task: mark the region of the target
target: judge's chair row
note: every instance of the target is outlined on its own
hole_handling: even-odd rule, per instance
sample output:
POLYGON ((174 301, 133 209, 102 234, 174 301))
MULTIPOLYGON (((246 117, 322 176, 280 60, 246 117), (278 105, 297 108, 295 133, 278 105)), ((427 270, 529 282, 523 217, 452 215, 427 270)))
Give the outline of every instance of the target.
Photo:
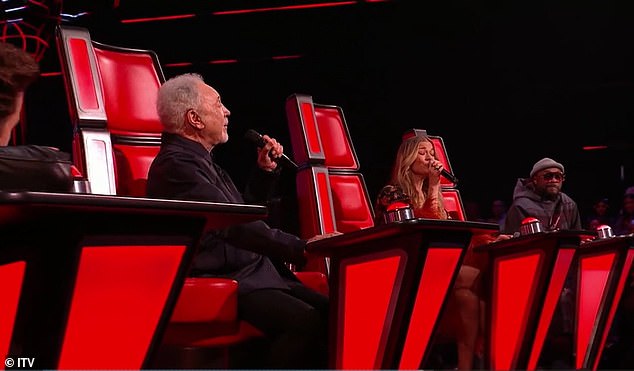
MULTIPOLYGON (((62 25, 57 28, 56 36, 74 134, 73 143, 73 157, 75 164, 87 178, 92 193, 99 194, 138 197, 145 197, 145 187, 149 166, 159 150, 161 127, 155 107, 158 89, 165 79, 158 57, 153 51, 112 46, 93 41, 88 29, 62 25)), ((234 363, 235 357, 230 357, 230 350, 261 341, 262 333, 237 317, 237 282, 229 279, 211 278, 187 278, 163 337, 161 348, 154 353, 159 356, 138 367, 167 368, 225 368, 242 366, 234 363)), ((326 289, 325 276, 312 273, 297 276, 311 286, 326 289)), ((244 367, 257 368, 258 364, 248 365, 244 367)))
MULTIPOLYGON (((401 310, 398 314, 412 317, 400 323, 394 317, 384 320, 404 302, 397 292, 402 288, 403 276, 382 274, 389 269, 389 260, 400 262, 398 254, 405 250, 395 238, 398 233, 380 233, 386 229, 374 228, 372 206, 341 107, 315 103, 309 94, 293 94, 286 99, 286 110, 294 159, 299 166, 296 178, 300 227, 302 236, 338 231, 350 236, 336 246, 353 250, 344 253, 332 247, 323 254, 334 258, 313 257, 313 266, 329 274, 331 299, 337 314, 337 326, 331 333, 331 345, 335 359, 331 365, 338 369, 362 369, 385 368, 412 369, 429 368, 425 360, 427 348, 420 344, 425 326, 420 326, 421 319, 432 317, 430 290, 424 294, 423 315, 418 322, 412 314, 416 311, 401 310), (396 323, 407 327, 407 336, 392 336, 399 331, 389 327, 396 323), (411 334, 417 341, 407 344, 411 334), (387 291, 383 301, 377 299, 387 291), (383 311, 377 310, 383 304, 383 311)), ((597 369, 601 364, 603 352, 618 304, 634 259, 632 235, 601 238, 580 244, 591 232, 562 230, 524 235, 519 238, 499 242, 492 247, 483 245, 475 249, 477 257, 488 259, 491 268, 486 289, 488 298, 483 360, 486 368, 497 370, 540 368, 540 358, 568 270, 574 264, 577 268, 577 298, 572 329, 574 340, 569 349, 577 369, 597 369)), ((445 207, 455 220, 466 220, 456 183, 441 177, 445 207)), ((442 138, 431 135, 437 153, 445 168, 452 172, 442 138)), ((421 130, 411 129, 402 138, 425 133, 421 130)), ((437 280, 432 285, 439 288, 441 280, 437 280)), ((417 254, 404 254, 409 260, 417 254)), ((420 251, 430 247, 421 245, 420 251)), ((487 235, 495 230, 486 229, 487 235)), ((412 246, 420 241, 408 242, 412 246)))

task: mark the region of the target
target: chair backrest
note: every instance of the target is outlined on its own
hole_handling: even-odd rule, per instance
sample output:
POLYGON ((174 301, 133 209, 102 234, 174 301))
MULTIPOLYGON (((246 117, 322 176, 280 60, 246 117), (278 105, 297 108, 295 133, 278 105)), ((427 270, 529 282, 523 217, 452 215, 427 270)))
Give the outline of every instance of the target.
POLYGON ((153 51, 112 46, 92 41, 89 31, 85 28, 59 25, 56 32, 57 43, 68 100, 71 119, 74 128, 73 151, 75 164, 86 176, 94 193, 144 197, 147 174, 150 165, 160 146, 160 134, 162 129, 155 106, 158 89, 165 80, 157 55, 153 51))
POLYGON ((321 233, 336 231, 344 233, 374 226, 374 213, 363 175, 359 172, 360 166, 341 107, 314 103, 311 96, 303 94, 293 94, 286 99, 286 109, 294 160, 298 164, 297 181, 298 204, 300 213, 300 237, 308 238, 321 233))
POLYGON ((444 207, 447 211, 452 219, 457 220, 464 221, 466 220, 466 216, 460 193, 458 189, 452 188, 447 188, 442 190, 444 207))

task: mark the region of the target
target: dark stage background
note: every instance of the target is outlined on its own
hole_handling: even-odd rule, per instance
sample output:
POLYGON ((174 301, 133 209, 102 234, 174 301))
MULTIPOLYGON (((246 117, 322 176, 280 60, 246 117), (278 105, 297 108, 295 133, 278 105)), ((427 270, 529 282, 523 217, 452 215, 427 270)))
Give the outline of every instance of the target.
MULTIPOLYGON (((486 216, 490 202, 497 197, 509 202, 517 177, 527 176, 534 162, 549 156, 565 164, 567 177, 564 189, 585 211, 597 197, 610 197, 614 210, 618 209, 624 189, 634 183, 634 14, 627 1, 466 1, 361 1, 333 2, 327 7, 287 9, 280 7, 322 3, 316 1, 234 0, 218 1, 97 1, 65 0, 63 23, 89 27, 94 41, 157 51, 167 77, 186 72, 198 72, 221 93, 225 105, 231 110, 229 143, 214 150, 219 159, 241 185, 255 158, 255 151, 242 137, 249 128, 277 137, 291 154, 284 108, 285 99, 292 93, 310 93, 317 103, 342 105, 372 198, 386 180, 401 133, 410 128, 421 128, 443 137, 464 200, 477 202, 486 216), (190 18, 133 22, 129 20, 190 13, 190 18), (259 9, 255 12, 226 14, 222 11, 259 9), (604 145, 606 149, 587 151, 582 147, 604 145), (220 60, 237 60, 233 63, 208 63, 220 60)), ((70 130, 66 102, 55 48, 52 44, 41 63, 46 74, 29 93, 27 104, 27 142, 54 145, 70 151, 70 130)), ((287 219, 293 221, 294 173, 286 171, 280 190, 287 219)))

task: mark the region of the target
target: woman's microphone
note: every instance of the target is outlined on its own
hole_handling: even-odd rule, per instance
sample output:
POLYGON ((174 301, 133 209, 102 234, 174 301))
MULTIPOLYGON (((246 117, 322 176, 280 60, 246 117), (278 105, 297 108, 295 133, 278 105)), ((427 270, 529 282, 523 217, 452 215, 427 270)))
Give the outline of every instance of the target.
POLYGON ((458 179, 451 173, 445 169, 443 168, 440 174, 453 183, 456 184, 458 183, 458 179))

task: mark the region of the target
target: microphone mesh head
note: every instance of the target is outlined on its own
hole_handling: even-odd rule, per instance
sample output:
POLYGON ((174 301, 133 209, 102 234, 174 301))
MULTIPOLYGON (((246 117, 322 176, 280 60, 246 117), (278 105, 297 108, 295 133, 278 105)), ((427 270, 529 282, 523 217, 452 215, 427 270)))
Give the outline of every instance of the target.
POLYGON ((254 130, 253 129, 249 129, 245 134, 245 139, 259 147, 263 147, 265 143, 264 140, 260 134, 254 130))

